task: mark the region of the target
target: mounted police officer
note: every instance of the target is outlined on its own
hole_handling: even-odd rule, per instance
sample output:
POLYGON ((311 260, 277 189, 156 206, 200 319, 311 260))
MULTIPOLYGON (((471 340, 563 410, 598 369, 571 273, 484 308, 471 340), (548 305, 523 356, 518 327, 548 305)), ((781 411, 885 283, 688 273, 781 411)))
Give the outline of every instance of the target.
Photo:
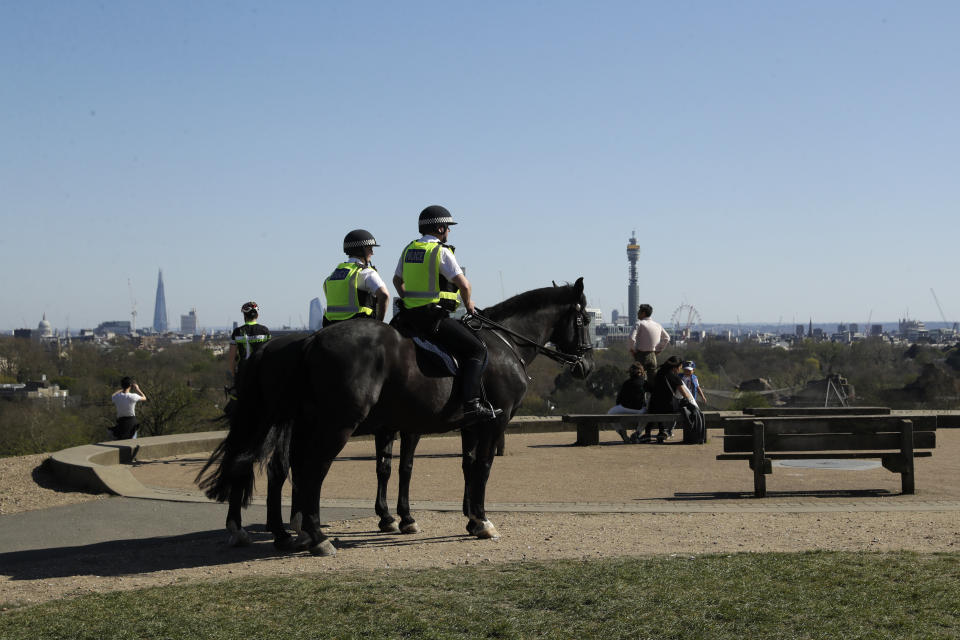
POLYGON ((383 320, 389 304, 390 294, 384 282, 370 261, 373 254, 373 248, 379 246, 371 233, 363 229, 357 229, 349 232, 344 238, 343 251, 348 257, 347 261, 341 262, 324 282, 324 291, 327 306, 323 318, 323 327, 352 318, 363 317, 374 317, 378 320, 383 320))
POLYGON ((239 386, 239 381, 243 371, 243 364, 271 338, 269 328, 257 322, 259 315, 259 308, 256 302, 250 301, 243 304, 241 309, 244 319, 244 324, 237 327, 232 331, 230 348, 227 360, 228 366, 228 373, 231 383, 225 390, 228 400, 225 412, 229 413, 236 398, 236 390, 239 386))
POLYGON ((486 361, 486 346, 473 332, 460 322, 450 317, 462 301, 468 313, 475 313, 475 307, 471 294, 471 286, 454 255, 454 247, 446 244, 451 226, 457 224, 448 210, 437 204, 424 209, 419 216, 419 229, 421 237, 407 245, 400 257, 393 279, 394 284, 401 297, 398 321, 411 327, 455 356, 459 364, 458 381, 460 386, 465 425, 492 419, 500 412, 480 399, 481 377, 486 361))

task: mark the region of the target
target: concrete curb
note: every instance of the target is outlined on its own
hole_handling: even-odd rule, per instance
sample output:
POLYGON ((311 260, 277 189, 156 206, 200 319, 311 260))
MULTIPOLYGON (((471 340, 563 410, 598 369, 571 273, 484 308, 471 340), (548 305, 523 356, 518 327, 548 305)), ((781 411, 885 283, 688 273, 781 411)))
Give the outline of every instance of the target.
MULTIPOLYGON (((212 451, 226 436, 227 431, 210 431, 104 442, 70 448, 53 453, 46 463, 48 468, 59 481, 70 487, 97 493, 108 493, 125 497, 185 502, 211 502, 202 494, 150 488, 139 482, 130 471, 130 465, 135 461, 152 460, 174 456, 212 451)), ((508 433, 538 433, 576 430, 574 425, 561 422, 560 416, 552 417, 527 417, 513 420, 508 427, 508 433)), ((373 439, 368 434, 356 439, 373 439)))
POLYGON ((106 492, 121 496, 194 502, 208 499, 185 495, 179 498, 144 486, 131 474, 129 465, 135 460, 148 460, 193 453, 212 451, 225 437, 227 431, 216 431, 141 438, 107 442, 70 448, 52 454, 47 463, 48 468, 58 480, 69 486, 93 492, 106 492))

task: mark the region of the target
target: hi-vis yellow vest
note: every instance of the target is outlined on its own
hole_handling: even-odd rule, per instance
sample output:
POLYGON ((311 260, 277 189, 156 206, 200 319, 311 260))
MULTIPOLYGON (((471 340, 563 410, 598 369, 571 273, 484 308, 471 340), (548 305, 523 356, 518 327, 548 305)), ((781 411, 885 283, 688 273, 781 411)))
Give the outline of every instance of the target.
POLYGON ((364 267, 354 262, 345 262, 339 264, 332 273, 324 282, 324 291, 327 303, 324 315, 329 321, 336 321, 348 319, 360 314, 369 316, 373 314, 373 310, 367 303, 369 297, 367 293, 358 291, 357 283, 360 272, 364 267))
POLYGON ((441 275, 439 271, 439 262, 440 252, 444 245, 439 242, 427 242, 413 241, 404 250, 402 261, 402 278, 404 286, 403 306, 410 309, 432 304, 439 304, 449 311, 455 310, 460 304, 458 293, 442 290, 441 275))

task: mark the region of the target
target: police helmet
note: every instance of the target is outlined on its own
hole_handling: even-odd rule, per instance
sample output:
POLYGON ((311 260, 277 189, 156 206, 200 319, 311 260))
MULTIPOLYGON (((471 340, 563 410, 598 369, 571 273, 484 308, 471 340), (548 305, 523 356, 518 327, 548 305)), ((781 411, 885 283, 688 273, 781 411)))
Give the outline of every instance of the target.
POLYGON ((348 255, 354 255, 360 253, 358 250, 366 246, 375 247, 380 246, 374 237, 370 232, 363 229, 356 229, 351 231, 344 237, 343 244, 343 250, 348 255))
POLYGON ((438 205, 431 205, 422 210, 419 216, 419 228, 430 227, 435 227, 441 225, 447 226, 457 224, 450 213, 445 207, 438 205))

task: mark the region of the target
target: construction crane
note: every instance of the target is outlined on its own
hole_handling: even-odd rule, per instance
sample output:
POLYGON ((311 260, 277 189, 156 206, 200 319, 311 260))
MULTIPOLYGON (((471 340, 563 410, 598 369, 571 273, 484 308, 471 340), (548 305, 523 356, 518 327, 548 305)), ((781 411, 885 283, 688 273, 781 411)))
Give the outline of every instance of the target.
POLYGON ((945 325, 950 325, 950 323, 947 319, 941 305, 939 300, 933 288, 929 288, 937 306, 942 319, 945 325))
POLYGON ((128 277, 128 290, 130 298, 131 304, 131 333, 136 333, 136 318, 137 314, 136 305, 136 301, 134 297, 131 280, 128 277))

